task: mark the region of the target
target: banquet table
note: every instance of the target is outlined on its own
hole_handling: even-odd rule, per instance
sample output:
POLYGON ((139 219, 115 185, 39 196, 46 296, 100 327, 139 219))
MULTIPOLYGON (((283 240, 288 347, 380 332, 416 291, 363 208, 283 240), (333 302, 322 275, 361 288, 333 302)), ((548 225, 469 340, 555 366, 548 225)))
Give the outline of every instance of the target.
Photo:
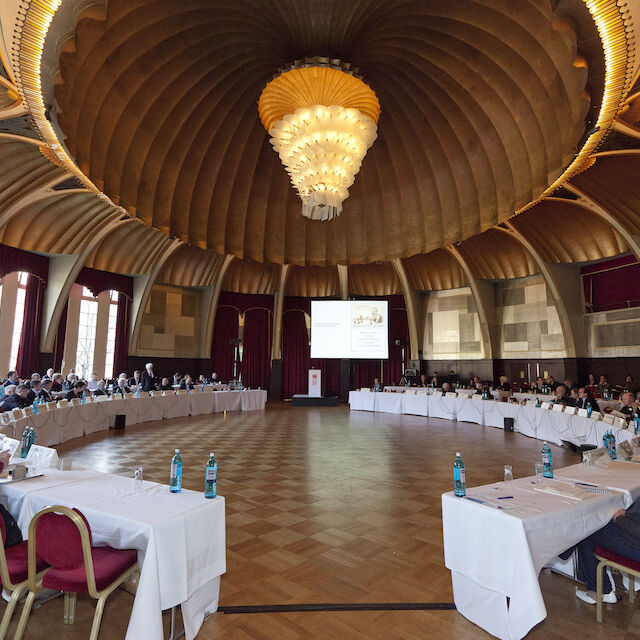
POLYGON ((172 495, 166 485, 86 470, 66 471, 47 469, 44 476, 16 483, 0 485, 0 496, 16 519, 25 536, 32 516, 47 505, 56 504, 80 509, 90 524, 94 545, 109 545, 116 548, 137 550, 141 573, 126 636, 126 640, 163 640, 162 611, 181 604, 187 640, 195 637, 207 614, 217 611, 220 577, 226 571, 225 548, 225 515, 224 498, 205 499, 202 493, 186 490, 172 495))
POLYGON ((560 445, 564 442, 570 442, 577 446, 588 444, 602 447, 602 437, 606 431, 612 430, 618 443, 630 440, 634 437, 632 430, 618 428, 601 421, 557 411, 530 406, 493 400, 483 400, 477 395, 466 397, 450 397, 435 395, 409 393, 381 393, 350 391, 349 402, 352 410, 417 415, 469 422, 504 429, 504 418, 514 418, 514 432, 560 445))
POLYGON ((617 509, 628 507, 640 493, 640 465, 618 461, 605 470, 594 469, 586 470, 580 465, 555 470, 555 480, 571 483, 576 480, 599 484, 618 490, 608 494, 593 494, 581 501, 536 491, 532 477, 467 489, 467 495, 498 505, 497 497, 506 493, 511 496, 508 509, 499 509, 456 497, 451 493, 443 493, 442 500, 445 565, 451 570, 454 598, 457 610, 468 619, 498 638, 513 640, 522 638, 547 615, 538 580, 540 570, 558 555, 606 524, 617 509))
POLYGON ((85 404, 62 406, 49 411, 45 406, 39 405, 39 413, 5 421, 9 413, 3 414, 2 433, 19 439, 26 426, 30 426, 36 431, 38 444, 50 446, 65 442, 70 439, 109 429, 116 415, 126 415, 126 424, 133 424, 226 411, 247 411, 264 409, 267 399, 266 390, 253 390, 195 391, 189 394, 178 394, 170 393, 160 396, 144 396, 125 399, 113 396, 101 401, 90 401, 85 404))

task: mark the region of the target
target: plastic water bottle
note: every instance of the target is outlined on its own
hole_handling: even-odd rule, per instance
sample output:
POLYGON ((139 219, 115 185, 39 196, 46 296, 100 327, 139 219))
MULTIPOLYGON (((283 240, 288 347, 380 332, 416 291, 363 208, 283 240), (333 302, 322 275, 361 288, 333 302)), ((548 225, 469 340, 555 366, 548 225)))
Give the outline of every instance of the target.
POLYGON ((548 441, 544 441, 542 452, 543 474, 544 478, 553 478, 553 474, 552 455, 550 448, 547 442, 548 441))
POLYGON ((536 397, 536 407, 539 408, 541 407, 541 401, 539 397, 536 397))
POLYGON ((141 397, 140 394, 139 388, 136 392, 135 396, 136 398, 140 398, 141 397))
POLYGON ((593 408, 590 404, 587 408, 587 418, 590 418, 592 414, 593 410, 593 408))
POLYGON ((39 412, 37 398, 36 400, 35 398, 32 406, 33 412, 36 416, 39 412))
POLYGON ((175 493, 180 492, 182 484, 182 471, 183 461, 179 449, 175 449, 175 453, 171 460, 170 481, 170 492, 175 493))
POLYGON ((609 455, 612 460, 616 460, 617 458, 616 442, 615 437, 610 429, 608 433, 608 438, 607 447, 609 455))
POLYGON ((215 498, 217 494, 217 471, 218 465, 213 452, 211 452, 206 466, 205 481, 205 498, 215 498))
POLYGON ((86 392, 83 392, 81 396, 81 403, 82 405, 86 404, 86 392))
POLYGON ((640 432, 640 416, 635 416, 634 419, 634 435, 636 435, 637 436, 640 432))
POLYGON ((23 432, 21 440, 21 452, 20 454, 21 458, 26 458, 30 447, 30 429, 27 425, 23 432))
POLYGON ((453 464, 454 476, 454 494, 458 497, 464 497, 466 493, 465 466, 463 461, 459 452, 458 452, 453 464))
POLYGON ((30 427, 29 430, 29 449, 35 444, 37 437, 37 435, 36 430, 30 427))
POLYGON ((482 394, 482 400, 489 400, 489 393, 488 389, 483 389, 482 394))

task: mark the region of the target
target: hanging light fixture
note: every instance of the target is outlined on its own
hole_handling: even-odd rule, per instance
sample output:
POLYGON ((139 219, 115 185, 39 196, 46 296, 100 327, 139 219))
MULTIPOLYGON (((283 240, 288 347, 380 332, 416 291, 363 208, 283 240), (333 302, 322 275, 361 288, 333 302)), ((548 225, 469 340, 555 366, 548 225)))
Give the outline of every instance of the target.
POLYGON ((297 61, 279 74, 266 85, 259 99, 258 106, 261 122, 271 137, 271 143, 279 155, 302 201, 302 215, 314 220, 329 220, 341 213, 343 202, 347 197, 366 152, 376 139, 380 107, 376 94, 347 64, 325 58, 309 58, 302 61, 297 61))

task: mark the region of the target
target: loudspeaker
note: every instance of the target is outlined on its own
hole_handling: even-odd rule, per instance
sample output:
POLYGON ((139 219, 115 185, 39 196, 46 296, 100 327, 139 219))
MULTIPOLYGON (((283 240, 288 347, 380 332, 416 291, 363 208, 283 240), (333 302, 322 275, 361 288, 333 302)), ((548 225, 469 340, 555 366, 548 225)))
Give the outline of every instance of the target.
POLYGON ((504 431, 507 432, 513 432, 514 430, 514 418, 510 417, 505 417, 504 420, 504 431))
POLYGON ((126 415, 122 414, 116 414, 115 416, 114 429, 124 430, 126 425, 126 415))

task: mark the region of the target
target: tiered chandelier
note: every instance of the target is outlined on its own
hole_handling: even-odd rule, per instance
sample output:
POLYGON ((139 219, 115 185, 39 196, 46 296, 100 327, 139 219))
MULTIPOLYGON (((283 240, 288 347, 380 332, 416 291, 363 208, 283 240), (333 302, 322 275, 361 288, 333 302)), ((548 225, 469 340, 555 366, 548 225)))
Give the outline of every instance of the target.
POLYGON ((271 141, 302 201, 302 215, 314 220, 329 220, 341 213, 343 203, 368 150, 376 139, 380 107, 376 94, 348 65, 328 58, 309 58, 289 66, 268 83, 261 94, 258 105, 261 122, 271 137, 271 141))

